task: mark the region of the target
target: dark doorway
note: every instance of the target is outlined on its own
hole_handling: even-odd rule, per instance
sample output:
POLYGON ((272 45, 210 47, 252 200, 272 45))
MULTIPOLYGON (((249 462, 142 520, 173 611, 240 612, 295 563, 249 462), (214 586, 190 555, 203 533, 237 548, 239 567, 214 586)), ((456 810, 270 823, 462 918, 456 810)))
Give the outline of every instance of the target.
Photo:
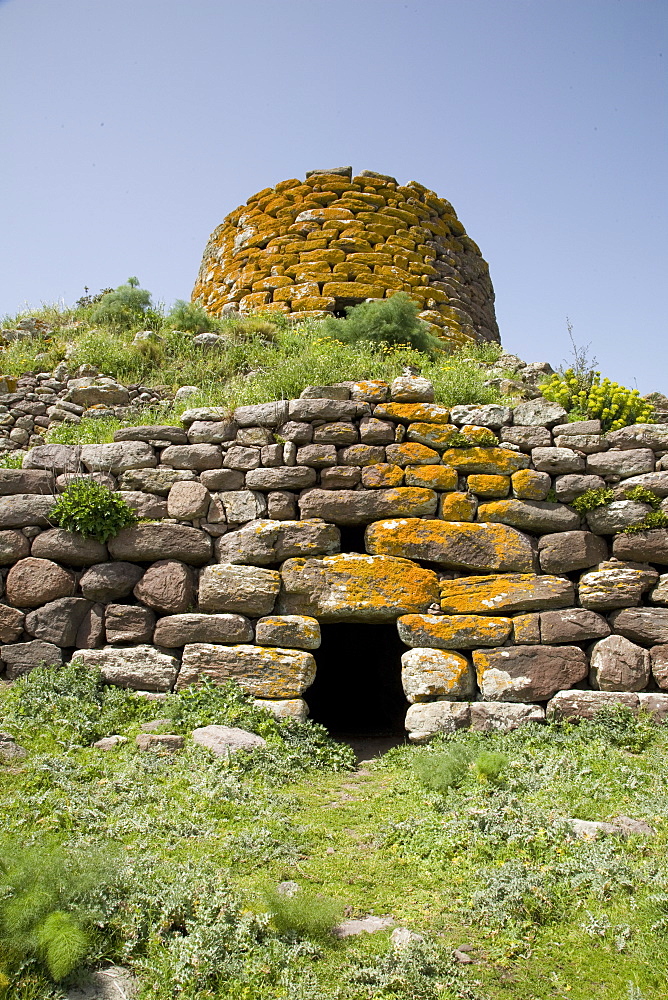
POLYGON ((312 719, 326 726, 332 735, 341 737, 356 736, 392 736, 401 737, 405 735, 404 721, 408 705, 401 684, 401 655, 405 649, 398 636, 396 625, 347 624, 321 625, 322 637, 321 647, 313 653, 318 667, 315 682, 305 695, 312 719))

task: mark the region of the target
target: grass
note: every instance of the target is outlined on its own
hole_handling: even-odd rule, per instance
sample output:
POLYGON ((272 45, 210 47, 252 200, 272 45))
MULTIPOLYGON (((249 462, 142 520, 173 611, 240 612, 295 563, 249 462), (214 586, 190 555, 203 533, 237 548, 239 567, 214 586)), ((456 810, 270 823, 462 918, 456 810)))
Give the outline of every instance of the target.
MULTIPOLYGON (((205 349, 194 344, 192 335, 172 329, 167 318, 157 332, 161 340, 133 344, 134 335, 141 326, 122 332, 106 327, 92 327, 91 305, 76 309, 44 308, 21 315, 34 315, 51 324, 51 333, 33 340, 13 342, 0 353, 0 374, 19 375, 29 371, 51 371, 68 354, 68 365, 73 369, 86 362, 124 383, 139 383, 174 390, 183 385, 196 385, 201 392, 186 405, 238 405, 298 396, 306 384, 323 384, 352 379, 376 378, 392 380, 409 364, 434 382, 437 401, 444 404, 500 402, 502 398, 496 389, 485 384, 489 370, 501 351, 498 345, 471 346, 453 353, 443 352, 432 358, 407 346, 362 342, 345 345, 325 334, 325 326, 318 320, 295 324, 281 317, 216 320, 216 332, 225 338, 220 346, 205 349)), ((4 318, 4 326, 13 326, 22 316, 4 318)), ((186 408, 185 404, 170 412, 173 417, 186 408)))
MULTIPOLYGON (((156 702, 101 685, 95 676, 69 666, 59 672, 39 671, 0 692, 0 728, 10 730, 29 752, 27 760, 2 768, 3 860, 28 847, 37 871, 48 871, 50 857, 81 875, 79 892, 69 889, 60 906, 77 918, 93 941, 86 961, 127 963, 141 982, 140 998, 202 1000, 297 998, 304 1000, 524 1000, 664 997, 668 968, 668 777, 664 768, 668 731, 620 710, 581 725, 530 726, 509 734, 460 733, 424 748, 400 747, 363 772, 350 771, 350 755, 310 724, 279 723, 257 709, 233 686, 208 686, 156 702), (211 721, 240 725, 265 735, 266 748, 225 761, 190 743, 191 728, 211 721), (328 930, 342 910, 346 915, 385 914, 424 937, 402 954, 390 946, 389 931, 337 941, 328 930), (647 821, 657 832, 652 837, 577 839, 564 821, 569 817, 604 820, 622 814, 647 821), (143 720, 168 716, 172 731, 186 734, 186 747, 176 755, 142 754, 133 742, 143 720), (445 758, 469 761, 456 782, 425 782, 419 777, 445 758), (129 739, 109 754, 90 748, 93 740, 112 731, 129 739), (453 948, 469 943, 474 964, 462 969, 451 960, 453 948), (291 898, 277 891, 286 879, 299 887, 291 898), (91 880, 83 858, 89 857, 97 875, 91 880)), ((5 996, 9 1000, 62 996, 36 959, 14 974, 5 996)))

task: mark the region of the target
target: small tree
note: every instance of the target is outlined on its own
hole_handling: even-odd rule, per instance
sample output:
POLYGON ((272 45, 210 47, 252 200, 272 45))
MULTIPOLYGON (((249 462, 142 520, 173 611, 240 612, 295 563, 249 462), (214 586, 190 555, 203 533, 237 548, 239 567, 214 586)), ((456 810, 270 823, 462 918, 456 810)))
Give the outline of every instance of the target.
POLYGON ((405 292, 397 292, 389 299, 365 302, 346 309, 346 318, 337 319, 329 318, 324 322, 324 332, 329 336, 343 343, 354 344, 360 342, 405 346, 428 353, 444 350, 444 344, 429 332, 428 324, 418 318, 419 306, 405 292))
POLYGON ((120 330, 128 329, 144 320, 148 312, 152 307, 150 292, 139 287, 139 280, 135 277, 130 277, 125 284, 120 285, 116 289, 105 294, 91 314, 92 323, 99 323, 120 330))

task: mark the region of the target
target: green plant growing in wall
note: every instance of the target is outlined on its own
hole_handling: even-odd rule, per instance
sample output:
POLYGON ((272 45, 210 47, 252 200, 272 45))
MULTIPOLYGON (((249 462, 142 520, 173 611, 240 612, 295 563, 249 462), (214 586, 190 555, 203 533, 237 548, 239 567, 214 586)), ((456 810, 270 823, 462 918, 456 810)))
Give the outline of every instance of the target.
POLYGON ((637 524, 629 525, 622 529, 622 533, 627 534, 637 534, 649 530, 656 529, 660 529, 668 527, 668 516, 663 510, 653 510, 645 515, 642 521, 638 522, 637 524))
POLYGON ((577 419, 600 419, 603 431, 614 430, 634 423, 651 422, 654 412, 653 406, 643 399, 636 389, 631 390, 607 378, 601 381, 600 372, 592 372, 587 375, 570 368, 560 374, 556 373, 540 386, 540 391, 546 399, 558 403, 577 419))
POLYGON ((102 543, 114 537, 124 528, 134 526, 139 521, 135 513, 121 496, 114 493, 104 485, 93 480, 81 478, 72 482, 58 499, 51 511, 50 519, 60 527, 79 534, 86 538, 93 538, 102 543))
POLYGON ((655 510, 659 510, 661 506, 661 498, 653 491, 640 485, 637 485, 625 491, 624 495, 625 499, 647 504, 655 510))
POLYGON ((153 320, 156 314, 152 308, 150 292, 139 287, 139 280, 135 277, 130 277, 125 284, 120 285, 113 291, 105 293, 91 314, 91 321, 110 327, 115 330, 125 330, 148 319, 153 320))
POLYGON ((615 491, 611 488, 601 488, 597 489, 588 490, 573 500, 570 505, 577 513, 583 515, 592 510, 610 504, 615 498, 615 491))
POLYGON ((444 344, 430 333, 427 324, 418 318, 419 307, 405 292, 397 292, 386 300, 365 302, 356 306, 346 308, 346 318, 327 318, 323 324, 323 332, 328 336, 345 344, 356 344, 362 342, 373 344, 386 344, 394 346, 408 346, 416 350, 430 354, 444 350, 444 344))

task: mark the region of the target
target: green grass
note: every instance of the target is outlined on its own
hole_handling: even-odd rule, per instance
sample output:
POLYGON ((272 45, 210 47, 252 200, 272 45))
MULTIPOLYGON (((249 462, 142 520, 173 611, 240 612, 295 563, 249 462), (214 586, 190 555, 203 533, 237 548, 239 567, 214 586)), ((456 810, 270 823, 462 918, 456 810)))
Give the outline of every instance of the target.
MULTIPOLYGON (((663 998, 668 974, 668 779, 665 768, 668 731, 620 710, 579 726, 530 726, 511 734, 459 734, 424 748, 398 747, 369 770, 352 772, 349 755, 311 725, 280 724, 256 708, 234 687, 206 686, 156 703, 100 684, 95 676, 75 668, 38 672, 0 692, 0 728, 10 730, 29 751, 28 760, 2 768, 3 860, 28 847, 37 872, 49 872, 52 856, 81 879, 62 883, 61 908, 75 917, 92 940, 86 961, 127 963, 140 979, 140 1000, 208 1000, 297 997, 303 1000, 510 1000, 663 998), (244 726, 265 736, 267 748, 227 760, 214 758, 189 741, 191 728, 212 721, 244 726), (390 948, 388 931, 337 941, 327 929, 344 907, 346 915, 386 914, 426 938, 403 955, 390 948), (610 819, 621 813, 647 821, 657 830, 656 836, 583 840, 573 837, 565 818, 610 819), (186 747, 176 755, 140 753, 133 742, 143 720, 168 716, 172 731, 186 734, 186 747), (469 761, 457 783, 422 782, 416 763, 445 757, 469 761), (128 736, 128 742, 108 754, 89 747, 93 740, 111 731, 128 736), (452 949, 470 943, 475 964, 463 969, 451 962, 452 949), (290 903, 276 892, 285 879, 300 886, 290 903)), ((7 1000, 61 996, 35 959, 13 976, 7 1000)))
MULTIPOLYGON (((0 374, 19 375, 29 371, 50 371, 62 360, 69 348, 68 363, 72 369, 87 362, 122 382, 161 386, 173 391, 181 385, 197 385, 201 392, 187 405, 236 405, 297 397, 306 385, 368 378, 393 379, 409 364, 434 382, 437 401, 444 404, 501 402, 499 391, 484 384, 489 370, 501 350, 497 345, 471 346, 453 353, 441 352, 434 357, 409 348, 362 341, 346 345, 325 335, 324 323, 310 320, 296 325, 280 317, 216 320, 216 331, 225 338, 223 345, 206 350, 193 344, 193 336, 170 328, 168 318, 157 332, 163 340, 133 345, 134 335, 141 324, 127 331, 91 327, 91 306, 62 312, 52 306, 28 313, 43 318, 52 325, 52 332, 46 336, 10 344, 0 352, 0 374)), ((13 326, 20 317, 7 317, 4 325, 13 326)))

